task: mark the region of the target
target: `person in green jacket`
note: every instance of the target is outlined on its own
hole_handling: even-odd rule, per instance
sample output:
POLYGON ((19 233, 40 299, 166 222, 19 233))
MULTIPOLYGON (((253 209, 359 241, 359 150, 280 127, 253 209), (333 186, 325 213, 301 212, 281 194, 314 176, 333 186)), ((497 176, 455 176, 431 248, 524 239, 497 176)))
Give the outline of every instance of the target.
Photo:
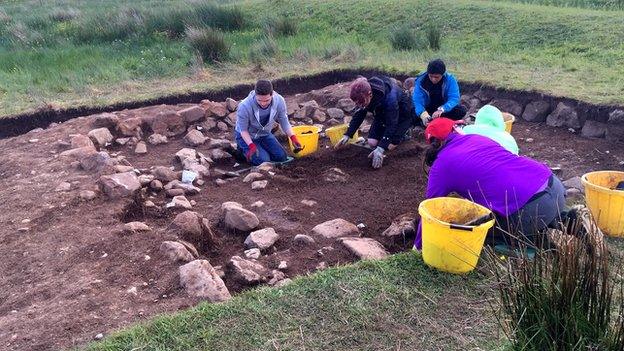
POLYGON ((464 134, 478 134, 489 138, 495 141, 506 149, 512 153, 517 155, 520 152, 518 146, 513 136, 509 133, 505 131, 505 124, 503 116, 500 110, 494 106, 490 105, 485 105, 477 112, 474 124, 464 127, 463 130, 464 134))

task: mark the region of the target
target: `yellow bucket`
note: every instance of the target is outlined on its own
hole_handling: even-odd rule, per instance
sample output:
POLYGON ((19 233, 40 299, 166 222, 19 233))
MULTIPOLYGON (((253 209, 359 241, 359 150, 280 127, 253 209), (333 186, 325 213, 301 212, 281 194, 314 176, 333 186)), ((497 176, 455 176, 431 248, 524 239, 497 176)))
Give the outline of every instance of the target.
POLYGON ((513 123, 515 122, 515 116, 509 113, 503 112, 502 111, 503 118, 505 122, 505 131, 509 133, 511 133, 513 123))
POLYGON ((598 228, 607 235, 619 237, 624 237, 624 191, 612 190, 617 186, 619 182, 624 181, 624 172, 614 171, 599 171, 587 173, 581 177, 585 190, 586 203, 589 209, 597 223, 598 228))
POLYGON ((300 152, 294 154, 294 148, 290 139, 289 138, 289 143, 290 149, 296 159, 297 158, 304 157, 317 151, 318 147, 319 136, 320 128, 315 126, 307 125, 297 126, 292 127, 293 132, 297 137, 303 148, 300 152))
POLYGON ((466 223, 477 218, 490 214, 491 210, 465 199, 446 197, 427 199, 420 203, 418 210, 422 220, 422 253, 423 259, 426 264, 442 271, 459 274, 470 272, 474 269, 479 259, 488 230, 493 226, 494 222, 493 218, 485 223, 475 226, 460 225, 455 223, 466 223))
MULTIPOLYGON (((325 130, 326 135, 330 138, 330 144, 335 145, 340 141, 342 137, 346 132, 348 128, 348 124, 337 125, 329 128, 325 130)), ((349 143, 355 143, 359 137, 357 129, 353 136, 349 141, 349 143)))

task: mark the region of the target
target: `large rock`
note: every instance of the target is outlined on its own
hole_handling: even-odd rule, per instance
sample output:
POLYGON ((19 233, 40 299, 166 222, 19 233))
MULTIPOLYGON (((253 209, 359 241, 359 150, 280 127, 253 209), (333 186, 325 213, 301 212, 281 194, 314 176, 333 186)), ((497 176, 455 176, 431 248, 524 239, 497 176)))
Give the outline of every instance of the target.
POLYGON ((216 271, 207 260, 195 260, 180 267, 179 270, 181 284, 190 296, 204 298, 212 302, 221 302, 230 299, 231 295, 224 283, 216 271))
POLYGON ((563 127, 563 126, 571 128, 578 129, 582 126, 576 109, 572 106, 563 102, 560 102, 552 113, 547 117, 546 121, 547 125, 554 127, 563 127))
POLYGON ((312 232, 317 235, 326 238, 335 238, 358 235, 359 231, 356 225, 345 220, 340 218, 339 218, 319 224, 312 229, 312 232))
POLYGON ((189 195, 193 195, 197 194, 202 190, 191 183, 184 183, 178 180, 173 180, 165 185, 164 189, 167 190, 175 189, 179 189, 183 191, 184 194, 189 195))
POLYGON ((116 127, 120 120, 118 116, 112 113, 107 112, 91 116, 93 119, 92 126, 95 128, 108 128, 113 129, 116 127))
POLYGON ((268 281, 270 278, 270 271, 260 264, 256 262, 244 259, 238 256, 233 256, 227 264, 226 267, 226 275, 238 283, 246 285, 254 285, 268 281))
POLYGON ((211 149, 213 150, 209 150, 207 154, 212 160, 217 161, 225 160, 233 158, 231 154, 221 149, 211 149))
POLYGON ((231 112, 235 112, 237 109, 239 104, 238 101, 228 97, 225 102, 227 110, 231 112))
POLYGON ((209 100, 201 100, 201 104, 206 110, 206 118, 215 118, 219 119, 223 118, 227 116, 229 112, 227 108, 225 103, 214 102, 209 100))
POLYGON ((59 155, 62 157, 67 157, 71 159, 79 160, 90 155, 97 153, 97 151, 94 147, 88 146, 86 147, 79 147, 64 151, 59 155))
POLYGON ((102 175, 98 181, 100 190, 111 198, 115 198, 131 196, 141 188, 141 185, 136 174, 133 172, 127 172, 123 173, 118 173, 111 175, 102 175))
POLYGON ((298 120, 302 120, 310 118, 314 118, 314 117, 318 110, 319 106, 317 102, 313 100, 301 104, 301 109, 295 112, 293 118, 298 120))
POLYGON ((274 245, 279 238, 279 236, 273 228, 265 228, 250 233, 246 239, 244 243, 247 248, 257 248, 261 250, 265 250, 269 248, 274 245))
POLYGON ((154 118, 151 122, 151 128, 154 133, 163 135, 169 137, 176 136, 182 134, 186 131, 186 124, 182 116, 176 112, 170 111, 160 111, 154 118))
POLYGON ((168 208, 176 208, 185 209, 189 210, 192 209, 192 205, 185 196, 174 196, 171 202, 167 203, 166 206, 168 208))
POLYGON ((394 219, 390 226, 383 232, 382 231, 382 236, 394 238, 404 238, 415 234, 415 216, 409 213, 408 214, 404 214, 394 219))
POLYGON ((338 100, 336 107, 342 110, 346 113, 350 113, 354 111, 356 107, 356 105, 354 101, 353 101, 349 98, 346 98, 338 100))
POLYGON ((236 126, 237 118, 237 114, 236 112, 232 112, 228 114, 224 120, 224 122, 230 126, 230 127, 234 127, 236 126))
POLYGON ((207 139, 201 132, 195 129, 193 129, 188 132, 184 138, 184 142, 188 145, 193 146, 198 146, 204 144, 207 139))
POLYGON ((184 211, 176 216, 170 226, 170 229, 176 234, 180 236, 186 240, 190 240, 192 242, 197 242, 198 239, 201 239, 203 233, 202 224, 202 220, 201 216, 197 213, 193 211, 184 211))
POLYGON ((79 134, 72 137, 70 141, 71 143, 71 147, 73 148, 77 148, 86 147, 95 148, 95 146, 91 139, 87 136, 79 134))
POLYGON ((618 109, 614 110, 609 113, 608 123, 611 124, 615 124, 624 125, 624 110, 618 109))
POLYGON ((624 125, 620 125, 610 124, 607 130, 606 134, 606 138, 607 140, 616 142, 620 141, 624 141, 624 125))
POLYGON ((192 106, 185 109, 178 111, 178 112, 182 117, 186 123, 192 123, 200 120, 204 118, 206 114, 206 113, 205 109, 199 106, 192 106))
POLYGON ((171 182, 171 181, 179 179, 179 177, 178 173, 165 166, 155 166, 151 173, 158 180, 162 182, 171 182))
POLYGON ((494 106, 503 112, 510 113, 516 117, 521 116, 523 111, 523 106, 514 100, 508 99, 493 99, 489 104, 494 106))
POLYGON ((80 159, 80 164, 81 168, 87 171, 92 171, 99 172, 113 167, 117 164, 116 160, 112 159, 108 153, 104 151, 101 151, 88 154, 80 159))
POLYGON ((104 147, 108 144, 112 143, 114 139, 113 135, 110 132, 108 128, 99 128, 91 130, 88 134, 89 138, 97 145, 100 147, 104 147))
POLYGON ((226 149, 231 147, 231 144, 229 140, 225 139, 215 139, 211 138, 208 144, 208 148, 211 149, 218 148, 222 149, 226 149))
POLYGON ((182 163, 186 160, 188 159, 193 160, 197 160, 198 155, 196 150, 191 148, 183 148, 176 153, 175 156, 178 161, 182 163))
POLYGON ((228 228, 237 230, 245 232, 250 231, 254 229, 259 225, 259 221, 257 217, 254 213, 243 208, 240 204, 233 203, 224 203, 222 206, 223 216, 223 220, 225 224, 228 228))
POLYGON ((132 136, 139 137, 143 134, 142 127, 143 123, 144 125, 144 120, 139 117, 134 117, 132 118, 127 118, 122 120, 117 123, 116 128, 117 133, 123 136, 132 137, 132 136))
POLYGON ((551 108, 550 103, 545 101, 538 100, 531 102, 526 106, 522 115, 523 119, 530 122, 542 122, 546 121, 546 119, 549 113, 551 108))
POLYGON ((188 262, 193 261, 194 257, 184 245, 178 242, 170 241, 164 241, 160 246, 159 251, 166 257, 170 260, 174 262, 188 262))
POLYGON ((582 183, 581 177, 577 176, 576 176, 562 182, 565 187, 568 188, 573 188, 577 189, 581 191, 584 191, 584 187, 582 183))
POLYGON ((592 138, 604 138, 606 134, 607 130, 607 124, 599 122, 592 120, 587 120, 583 126, 581 133, 583 137, 592 138))
POLYGON ((353 237, 348 237, 339 239, 342 244, 352 253, 361 259, 367 260, 374 259, 380 259, 388 256, 388 252, 386 250, 383 245, 373 239, 369 238, 353 237))

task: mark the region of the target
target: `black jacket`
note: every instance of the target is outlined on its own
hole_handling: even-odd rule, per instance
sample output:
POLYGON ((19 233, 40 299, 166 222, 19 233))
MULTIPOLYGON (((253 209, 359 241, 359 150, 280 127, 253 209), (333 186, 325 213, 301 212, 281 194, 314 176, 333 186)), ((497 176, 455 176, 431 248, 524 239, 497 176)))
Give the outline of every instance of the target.
POLYGON ((377 77, 375 76, 367 80, 371 86, 373 96, 368 106, 355 112, 345 135, 352 137, 356 131, 362 124, 368 112, 371 112, 376 120, 380 119, 386 128, 383 136, 379 143, 380 147, 387 149, 399 123, 407 119, 413 119, 414 114, 410 98, 391 78, 384 76, 377 77))

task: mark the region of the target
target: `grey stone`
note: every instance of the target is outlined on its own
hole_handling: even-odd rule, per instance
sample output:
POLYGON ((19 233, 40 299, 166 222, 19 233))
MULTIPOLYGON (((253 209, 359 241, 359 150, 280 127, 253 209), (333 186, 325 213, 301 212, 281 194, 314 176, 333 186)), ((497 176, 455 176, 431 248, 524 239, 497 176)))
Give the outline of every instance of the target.
POLYGON ((80 159, 80 164, 81 168, 87 171, 102 171, 108 168, 112 168, 116 165, 116 161, 112 159, 108 153, 104 151, 99 152, 91 153, 80 159))
POLYGON ((146 154, 147 152, 147 146, 145 142, 143 141, 141 141, 136 144, 135 151, 134 149, 135 154, 146 154))
POLYGON ((179 177, 177 173, 169 168, 169 167, 162 166, 158 166, 153 169, 151 173, 155 176, 156 179, 161 181, 164 182, 168 182, 179 179, 179 177))
POLYGON ((208 154, 211 159, 215 161, 227 160, 232 158, 232 155, 226 152, 221 149, 213 149, 208 151, 208 154))
POLYGON ((210 264, 207 260, 195 260, 180 267, 179 270, 181 284, 190 296, 204 298, 211 302, 222 302, 230 299, 231 295, 224 283, 215 269, 210 264))
POLYGON ((92 126, 95 128, 109 128, 114 129, 120 121, 119 117, 112 113, 105 112, 90 117, 93 118, 92 126))
POLYGON ((259 221, 256 215, 250 211, 243 208, 238 204, 238 206, 232 205, 225 205, 229 203, 225 203, 222 205, 223 219, 224 223, 228 228, 237 230, 242 231, 250 231, 254 229, 259 225, 259 221))
POLYGON ((345 115, 343 110, 338 108, 328 108, 327 110, 327 114, 330 119, 342 120, 344 118, 344 114, 345 115))
POLYGON ((80 198, 84 200, 92 200, 96 198, 96 194, 94 191, 88 190, 81 190, 79 194, 80 198))
POLYGON ((169 189, 165 191, 167 196, 170 197, 182 196, 186 194, 185 193, 183 189, 169 189))
POLYGON ((503 112, 510 113, 516 117, 521 116, 524 109, 523 106, 514 100, 508 99, 493 99, 489 104, 494 106, 503 112))
POLYGON ((617 124, 624 125, 624 110, 618 109, 614 110, 609 113, 608 123, 611 124, 617 124))
POLYGON ((227 108, 225 103, 215 102, 208 100, 201 100, 201 104, 206 110, 206 117, 210 117, 220 119, 226 117, 229 112, 227 108))
POLYGON ((349 251, 361 259, 367 260, 376 259, 381 259, 387 257, 389 253, 385 249, 382 244, 373 239, 369 238, 353 237, 347 237, 339 239, 339 240, 349 251))
POLYGON ((208 144, 208 148, 210 149, 217 148, 225 149, 231 147, 231 144, 229 140, 225 139, 215 139, 211 138, 208 144))
POLYGON ((197 146, 201 145, 205 143, 207 139, 201 132, 195 129, 192 129, 186 134, 184 138, 184 142, 188 145, 193 146, 197 146))
POLYGON ((140 183, 137 176, 134 172, 126 172, 124 173, 118 173, 111 175, 104 175, 100 177, 98 183, 101 191, 110 197, 113 198, 125 197, 134 195, 141 187, 140 183))
POLYGON ((273 246, 279 238, 279 236, 273 228, 265 228, 260 230, 254 231, 249 234, 245 240, 245 246, 248 248, 257 248, 261 250, 265 250, 273 246))
POLYGON ((346 113, 350 113, 354 111, 356 107, 356 104, 349 98, 346 98, 338 100, 336 107, 342 110, 346 113))
POLYGON ((77 148, 86 147, 95 148, 95 146, 93 142, 88 136, 82 135, 75 135, 70 140, 72 149, 73 148, 77 148))
POLYGON ((341 218, 337 218, 320 224, 314 227, 311 231, 316 235, 321 236, 325 238, 335 238, 358 235, 359 231, 357 226, 341 218))
POLYGON ((123 136, 130 137, 138 137, 142 136, 143 131, 142 130, 142 126, 144 122, 143 119, 136 117, 138 118, 127 118, 122 120, 118 123, 116 127, 116 131, 123 136))
POLYGON ((152 145, 157 145, 164 144, 168 143, 168 139, 166 136, 159 134, 153 134, 148 137, 148 142, 152 145))
POLYGON ((582 183, 581 177, 577 176, 576 176, 564 181, 563 184, 566 188, 574 188, 579 190, 584 193, 584 187, 582 183))
POLYGON ((545 101, 538 100, 531 102, 526 106, 522 115, 523 119, 530 122, 542 122, 546 121, 546 119, 550 111, 550 103, 545 101))
POLYGON ((607 124, 599 122, 592 120, 587 120, 583 126, 581 133, 583 137, 592 138, 604 138, 606 134, 607 130, 607 124))
POLYGON ((261 256, 261 252, 259 248, 253 248, 244 251, 245 257, 249 259, 257 259, 261 256))
POLYGON ((261 190, 266 188, 268 184, 268 180, 260 180, 256 181, 253 181, 251 185, 252 190, 261 190))
POLYGON ((89 138, 93 141, 93 143, 99 146, 100 147, 105 147, 106 145, 111 143, 114 139, 113 135, 112 135, 108 129, 109 128, 98 128, 91 130, 88 134, 89 138))
POLYGON ((200 120, 204 118, 206 114, 206 112, 203 107, 197 106, 192 106, 185 109, 178 111, 178 114, 180 114, 186 123, 192 123, 200 120))
POLYGON ((256 262, 244 259, 238 256, 233 256, 227 264, 226 269, 226 276, 231 277, 232 280, 245 285, 254 285, 268 281, 270 277, 270 272, 262 265, 256 262))
POLYGON ((265 176, 261 173, 255 172, 251 172, 246 176, 244 177, 243 182, 246 183, 252 182, 262 178, 265 176))
POLYGON ((162 182, 156 179, 152 181, 151 181, 149 185, 151 189, 156 191, 160 191, 163 189, 163 185, 162 182))
POLYGON ((581 128, 581 122, 579 118, 578 114, 575 108, 563 102, 560 102, 552 113, 547 117, 546 121, 547 125, 554 127, 567 127, 577 129, 581 128))
POLYGON ((186 131, 186 124, 182 116, 176 112, 170 111, 161 111, 155 116, 151 122, 151 128, 154 133, 163 135, 169 137, 176 136, 182 134, 186 131))
POLYGON ((66 192, 71 190, 71 184, 67 182, 61 182, 55 189, 56 192, 66 192))
POLYGON ((309 207, 313 207, 317 205, 317 202, 313 200, 302 200, 301 203, 302 204, 309 207))
POLYGON ((188 209, 188 210, 192 209, 192 205, 191 204, 186 198, 186 197, 179 195, 181 196, 174 196, 171 202, 166 205, 166 207, 171 208, 177 208, 188 209))
POLYGON ((312 245, 316 243, 314 239, 311 237, 307 235, 303 234, 298 234, 294 237, 293 242, 296 244, 304 246, 307 245, 312 245))
POLYGON ((239 104, 238 101, 228 97, 225 102, 227 110, 231 112, 235 112, 237 109, 239 104))
POLYGON ((165 241, 160 244, 159 251, 170 260, 174 262, 191 262, 194 258, 187 248, 181 243, 173 241, 165 241))
POLYGON ((413 235, 415 232, 415 216, 409 213, 408 214, 404 214, 395 218, 389 227, 383 232, 382 231, 382 236, 390 237, 395 238, 399 237, 402 238, 413 235))
POLYGON ((202 220, 201 216, 197 213, 193 211, 185 211, 180 213, 175 217, 173 221, 169 227, 172 232, 181 237, 191 239, 191 241, 195 241, 202 238, 203 230, 201 220, 202 220))
POLYGON ((135 233, 147 231, 151 231, 152 229, 146 224, 142 222, 136 221, 132 222, 126 223, 124 225, 124 231, 128 232, 129 233, 135 233))
POLYGON ((622 125, 610 124, 607 130, 606 135, 606 139, 610 141, 624 141, 624 124, 622 125))

